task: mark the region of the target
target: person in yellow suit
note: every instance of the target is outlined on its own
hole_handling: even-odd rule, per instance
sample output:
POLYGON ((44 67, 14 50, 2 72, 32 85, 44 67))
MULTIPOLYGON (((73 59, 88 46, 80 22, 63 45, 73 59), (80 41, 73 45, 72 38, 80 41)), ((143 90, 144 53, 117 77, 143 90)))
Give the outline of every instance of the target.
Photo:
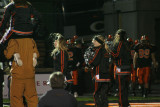
POLYGON ((38 100, 35 83, 35 68, 37 61, 36 59, 39 57, 39 53, 35 42, 32 38, 22 38, 20 39, 10 39, 7 47, 5 51, 4 49, 4 53, 7 59, 14 57, 14 59, 12 62, 11 73, 11 77, 10 96, 10 103, 11 107, 24 107, 23 100, 23 95, 26 99, 28 107, 37 107, 38 101, 38 100))

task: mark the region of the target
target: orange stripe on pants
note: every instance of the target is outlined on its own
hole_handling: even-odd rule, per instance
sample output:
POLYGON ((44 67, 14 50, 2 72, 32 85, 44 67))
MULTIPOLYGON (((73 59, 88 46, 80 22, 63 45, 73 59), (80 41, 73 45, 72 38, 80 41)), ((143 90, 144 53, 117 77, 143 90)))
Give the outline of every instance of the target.
POLYGON ((134 71, 133 63, 131 66, 131 80, 134 84, 135 83, 137 75, 135 69, 134 71))
POLYGON ((116 71, 117 67, 118 66, 114 65, 114 79, 116 79, 116 71))
POLYGON ((71 72, 73 72, 73 85, 78 85, 78 71, 76 70, 71 72))

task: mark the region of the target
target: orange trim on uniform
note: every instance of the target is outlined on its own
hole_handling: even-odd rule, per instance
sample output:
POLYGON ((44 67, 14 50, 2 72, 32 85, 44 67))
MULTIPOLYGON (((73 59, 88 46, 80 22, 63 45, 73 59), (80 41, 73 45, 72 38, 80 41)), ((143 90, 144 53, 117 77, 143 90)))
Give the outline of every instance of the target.
POLYGON ((17 31, 12 29, 11 31, 16 32, 14 33, 26 34, 32 34, 33 32, 34 31, 29 32, 25 32, 17 31))
POLYGON ((138 76, 139 72, 139 68, 137 68, 137 77, 139 77, 139 74, 138 76))
POLYGON ((122 104, 121 91, 121 84, 120 75, 118 75, 119 87, 119 98, 120 106, 123 107, 122 104))
POLYGON ((16 8, 28 8, 28 6, 27 5, 23 6, 19 6, 15 5, 16 8))
POLYGON ((115 53, 111 52, 111 53, 114 57, 118 57, 120 51, 121 45, 122 47, 122 42, 120 42, 117 49, 117 53, 115 53))
POLYGON ((66 82, 73 82, 72 78, 71 80, 67 80, 66 82))
POLYGON ((114 65, 114 79, 116 79, 116 71, 117 67, 115 63, 114 65))
POLYGON ((97 79, 96 77, 96 82, 110 82, 112 80, 110 79, 97 79))
POLYGON ((93 59, 89 61, 89 64, 91 64, 94 60, 96 57, 98 53, 101 48, 101 46, 96 52, 96 53, 93 59))
POLYGON ((10 31, 6 38, 6 40, 11 36, 13 32, 11 31, 10 31))
POLYGON ((98 71, 96 66, 96 74, 98 73, 97 70, 98 71))
POLYGON ((134 84, 136 82, 137 74, 136 73, 136 69, 135 71, 132 63, 131 66, 131 80, 134 84))
POLYGON ((130 75, 130 72, 119 72, 116 74, 124 74, 129 73, 130 75))
POLYGON ((71 72, 73 72, 73 85, 78 85, 78 71, 76 70, 71 72))

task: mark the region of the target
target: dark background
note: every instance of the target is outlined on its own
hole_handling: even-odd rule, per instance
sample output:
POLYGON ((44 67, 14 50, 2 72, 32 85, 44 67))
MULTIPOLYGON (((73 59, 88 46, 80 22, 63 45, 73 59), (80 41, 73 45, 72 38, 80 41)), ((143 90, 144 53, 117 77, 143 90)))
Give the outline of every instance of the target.
MULTIPOLYGON (((45 29, 45 31, 45 32, 42 32, 38 35, 41 36, 47 35, 44 33, 58 32, 63 34, 64 32, 64 27, 74 25, 76 28, 76 34, 80 36, 83 35, 87 35, 96 33, 92 31, 91 31, 89 27, 91 24, 92 23, 99 20, 103 20, 104 16, 102 11, 101 9, 103 5, 104 1, 105 0, 29 0, 27 1, 31 2, 34 7, 41 13, 43 22, 43 29, 45 29), (64 10, 62 9, 63 7, 64 9, 64 10)), ((97 27, 97 29, 100 29, 104 27, 104 26, 105 25, 101 24, 95 27, 97 27)), ((40 31, 44 31, 44 30, 42 30, 40 31)))

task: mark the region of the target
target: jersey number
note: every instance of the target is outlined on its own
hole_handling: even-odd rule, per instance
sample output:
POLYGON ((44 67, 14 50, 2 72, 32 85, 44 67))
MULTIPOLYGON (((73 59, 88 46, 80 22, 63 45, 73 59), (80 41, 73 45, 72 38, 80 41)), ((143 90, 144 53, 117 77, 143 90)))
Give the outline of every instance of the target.
POLYGON ((135 50, 131 50, 131 55, 133 59, 135 51, 135 50))
POLYGON ((72 61, 73 59, 73 52, 68 52, 69 56, 69 61, 72 61))
POLYGON ((150 50, 148 49, 139 49, 139 58, 147 58, 145 59, 149 58, 150 50))

